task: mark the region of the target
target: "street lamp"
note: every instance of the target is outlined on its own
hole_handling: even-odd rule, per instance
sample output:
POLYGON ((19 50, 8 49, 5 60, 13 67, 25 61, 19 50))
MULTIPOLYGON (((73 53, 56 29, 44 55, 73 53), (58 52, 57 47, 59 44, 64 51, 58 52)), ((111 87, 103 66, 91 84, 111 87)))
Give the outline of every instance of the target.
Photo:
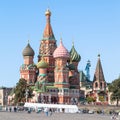
POLYGON ((6 90, 5 99, 5 104, 7 107, 8 98, 8 94, 6 90))
POLYGON ((25 91, 26 103, 28 101, 28 97, 29 93, 28 94, 29 90, 27 88, 25 91))

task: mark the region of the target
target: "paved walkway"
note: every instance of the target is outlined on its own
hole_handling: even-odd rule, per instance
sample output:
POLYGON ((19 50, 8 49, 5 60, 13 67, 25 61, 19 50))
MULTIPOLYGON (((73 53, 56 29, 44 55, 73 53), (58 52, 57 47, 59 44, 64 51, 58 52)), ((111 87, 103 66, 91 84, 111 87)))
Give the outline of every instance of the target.
MULTIPOLYGON (((0 111, 0 120, 111 120, 111 116, 110 115, 106 115, 90 114, 80 114, 74 113, 70 114, 66 113, 53 113, 53 115, 51 116, 47 116, 43 113, 38 113, 38 114, 34 112, 33 112, 29 114, 26 112, 15 112, 17 113, 13 112, 4 112, 0 111)), ((118 120, 120 120, 120 115, 119 118, 118 120)))

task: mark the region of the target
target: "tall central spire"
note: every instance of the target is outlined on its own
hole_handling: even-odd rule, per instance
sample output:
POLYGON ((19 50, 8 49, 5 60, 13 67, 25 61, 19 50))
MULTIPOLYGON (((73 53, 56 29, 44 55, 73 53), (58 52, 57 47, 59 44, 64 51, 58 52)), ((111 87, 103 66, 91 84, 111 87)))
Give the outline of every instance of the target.
POLYGON ((52 29, 50 22, 50 19, 51 13, 49 9, 47 9, 46 13, 45 11, 46 21, 46 26, 44 30, 43 37, 44 40, 55 40, 55 39, 52 29))

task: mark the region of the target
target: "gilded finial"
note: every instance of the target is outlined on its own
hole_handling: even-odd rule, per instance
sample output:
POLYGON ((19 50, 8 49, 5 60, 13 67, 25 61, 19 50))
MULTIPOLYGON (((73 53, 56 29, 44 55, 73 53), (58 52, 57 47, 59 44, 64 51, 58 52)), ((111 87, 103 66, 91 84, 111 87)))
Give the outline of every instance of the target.
POLYGON ((51 12, 50 11, 48 7, 45 13, 45 15, 47 15, 51 16, 51 12))

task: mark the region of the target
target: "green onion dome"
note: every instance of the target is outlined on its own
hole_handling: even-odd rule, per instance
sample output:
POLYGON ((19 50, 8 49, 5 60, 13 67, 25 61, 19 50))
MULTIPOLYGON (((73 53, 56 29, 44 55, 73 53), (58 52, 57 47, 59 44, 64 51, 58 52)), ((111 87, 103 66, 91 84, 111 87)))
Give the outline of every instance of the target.
POLYGON ((75 67, 72 63, 68 65, 69 70, 75 70, 75 67))
POLYGON ((47 68, 48 67, 48 63, 44 61, 43 57, 39 63, 38 61, 37 68, 47 68))
POLYGON ((73 45, 71 50, 70 53, 70 57, 73 63, 74 62, 79 62, 81 59, 81 57, 77 52, 74 47, 74 45, 73 45))
POLYGON ((34 54, 35 54, 33 49, 32 48, 29 43, 28 43, 26 47, 24 48, 23 53, 22 51, 23 56, 34 56, 34 54))

